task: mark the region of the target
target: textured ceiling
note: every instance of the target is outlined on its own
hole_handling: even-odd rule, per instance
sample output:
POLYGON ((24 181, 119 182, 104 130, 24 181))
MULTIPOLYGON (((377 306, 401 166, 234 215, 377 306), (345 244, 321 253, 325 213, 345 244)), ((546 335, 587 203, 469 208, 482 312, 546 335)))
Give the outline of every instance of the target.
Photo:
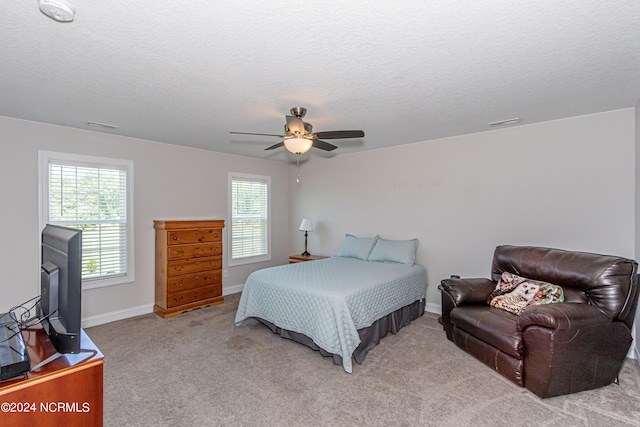
POLYGON ((4 0, 0 4, 0 115, 279 161, 295 161, 295 156, 283 150, 263 151, 267 146, 280 142, 279 138, 232 135, 228 131, 238 131, 281 134, 289 108, 300 105, 309 109, 304 120, 313 124, 315 131, 362 129, 367 136, 359 139, 330 140, 340 148, 330 153, 314 149, 304 156, 323 157, 488 130, 488 123, 519 116, 524 124, 635 106, 640 96, 640 1, 567 0, 563 1, 432 1, 288 0, 217 2, 201 0, 115 0, 105 1, 69 0, 77 11, 73 23, 58 23, 39 12, 37 0, 4 0), (118 130, 101 130, 87 125, 87 120, 118 125, 118 130))

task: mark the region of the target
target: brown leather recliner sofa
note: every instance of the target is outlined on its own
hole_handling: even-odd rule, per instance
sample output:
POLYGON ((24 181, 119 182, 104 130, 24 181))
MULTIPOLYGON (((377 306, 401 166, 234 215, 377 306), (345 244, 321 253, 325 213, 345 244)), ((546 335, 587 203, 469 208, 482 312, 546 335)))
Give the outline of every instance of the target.
POLYGON ((441 281, 442 315, 441 320, 448 339, 467 352, 515 383, 528 389, 542 398, 562 395, 605 386, 616 381, 632 341, 631 331, 638 301, 638 265, 635 261, 620 257, 537 247, 499 246, 495 249, 490 279, 478 278, 446 279, 441 281), (504 271, 520 276, 561 286, 564 291, 564 302, 526 307, 519 315, 488 305, 488 299, 504 271))

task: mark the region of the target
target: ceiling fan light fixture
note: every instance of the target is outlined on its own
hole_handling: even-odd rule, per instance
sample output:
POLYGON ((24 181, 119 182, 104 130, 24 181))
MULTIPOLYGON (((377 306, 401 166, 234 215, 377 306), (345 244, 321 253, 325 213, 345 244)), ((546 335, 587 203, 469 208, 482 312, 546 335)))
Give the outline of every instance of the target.
POLYGON ((284 144, 287 150, 295 154, 303 154, 309 151, 313 145, 313 141, 309 139, 301 137, 295 137, 291 138, 287 138, 284 140, 284 144))
POLYGON ((331 151, 339 147, 323 140, 326 139, 364 138, 364 131, 360 130, 346 130, 328 131, 313 133, 313 126, 309 123, 303 121, 302 118, 306 113, 305 107, 295 107, 291 109, 292 116, 287 115, 284 127, 284 134, 280 135, 260 133, 238 132, 232 131, 231 134, 271 136, 283 138, 283 141, 265 148, 265 150, 272 150, 283 146, 292 153, 299 155, 303 154, 309 151, 312 147, 320 150, 331 151))
POLYGON ((39 0, 39 8, 42 13, 54 20, 58 22, 69 22, 73 21, 75 13, 75 8, 65 0, 39 0))

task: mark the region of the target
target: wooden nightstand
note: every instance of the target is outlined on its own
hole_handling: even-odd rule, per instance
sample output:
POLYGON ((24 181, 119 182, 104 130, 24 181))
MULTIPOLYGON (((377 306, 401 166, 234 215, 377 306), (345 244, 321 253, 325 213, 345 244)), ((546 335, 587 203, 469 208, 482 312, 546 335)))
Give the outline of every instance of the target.
POLYGON ((311 255, 307 256, 299 255, 291 255, 289 258, 289 263, 295 263, 322 259, 327 258, 327 256, 311 255))

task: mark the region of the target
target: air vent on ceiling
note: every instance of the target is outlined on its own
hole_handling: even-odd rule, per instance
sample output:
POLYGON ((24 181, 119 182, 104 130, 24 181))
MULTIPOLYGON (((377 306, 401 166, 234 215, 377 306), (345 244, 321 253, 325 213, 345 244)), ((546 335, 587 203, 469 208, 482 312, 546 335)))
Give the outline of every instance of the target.
POLYGON ((490 126, 498 126, 515 124, 520 122, 521 121, 520 118, 514 118, 510 119, 494 122, 487 124, 490 126))
POLYGON ((87 124, 90 126, 103 128, 114 129, 118 129, 119 127, 120 126, 109 124, 92 121, 88 121, 87 124))

